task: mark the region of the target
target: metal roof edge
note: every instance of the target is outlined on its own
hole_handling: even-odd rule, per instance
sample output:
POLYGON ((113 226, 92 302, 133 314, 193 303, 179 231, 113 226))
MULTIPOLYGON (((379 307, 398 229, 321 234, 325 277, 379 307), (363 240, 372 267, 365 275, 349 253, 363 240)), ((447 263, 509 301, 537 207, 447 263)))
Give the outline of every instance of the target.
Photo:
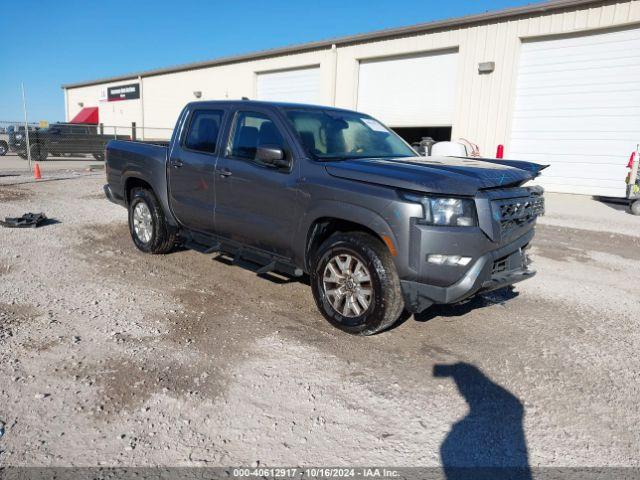
POLYGON ((116 82, 204 68, 295 53, 299 53, 326 48, 330 48, 334 45, 341 46, 363 42, 413 34, 417 34, 438 29, 461 26, 493 20, 500 20, 511 17, 537 13, 544 13, 548 11, 600 3, 607 3, 615 0, 554 0, 546 2, 537 3, 482 13, 423 23, 402 27, 397 27, 365 33, 258 51, 238 55, 226 56, 211 60, 183 64, 122 75, 75 83, 63 84, 61 89, 70 89, 107 83, 116 82))

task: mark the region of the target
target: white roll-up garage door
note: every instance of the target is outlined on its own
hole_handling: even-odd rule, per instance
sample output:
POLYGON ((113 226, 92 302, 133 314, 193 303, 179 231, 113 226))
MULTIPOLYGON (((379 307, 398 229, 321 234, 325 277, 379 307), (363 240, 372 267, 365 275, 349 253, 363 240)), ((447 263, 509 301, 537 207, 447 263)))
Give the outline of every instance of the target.
POLYGON ((257 76, 257 98, 261 100, 316 104, 320 103, 320 67, 312 67, 265 73, 259 73, 257 76))
POLYGON ((367 113, 394 127, 445 126, 453 125, 455 101, 458 53, 449 51, 379 60, 361 61, 359 71, 357 107, 359 111, 367 113))
POLYGON ((540 183, 551 191, 608 196, 625 196, 626 165, 630 154, 640 140, 640 29, 626 30, 522 43, 514 114, 508 156, 513 159, 531 160, 552 165, 540 176, 540 183))

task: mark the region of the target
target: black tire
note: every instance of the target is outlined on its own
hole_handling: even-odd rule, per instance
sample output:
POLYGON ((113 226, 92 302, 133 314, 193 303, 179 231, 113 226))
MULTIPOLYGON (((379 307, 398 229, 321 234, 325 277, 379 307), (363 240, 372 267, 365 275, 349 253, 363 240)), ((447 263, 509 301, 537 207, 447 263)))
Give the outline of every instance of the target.
POLYGON ((635 201, 631 203, 630 208, 631 213, 635 215, 640 215, 640 200, 635 200, 635 201))
POLYGON ((170 252, 176 244, 176 233, 167 223, 161 207, 154 193, 150 190, 142 188, 134 188, 131 193, 128 209, 129 214, 128 216, 130 233, 134 243, 138 249, 146 253, 157 254, 164 254, 170 252), (136 207, 139 203, 144 203, 150 212, 151 222, 151 236, 146 242, 139 238, 134 225, 134 214, 136 207))
POLYGON ((103 153, 95 153, 91 155, 93 155, 94 159, 101 162, 105 160, 105 157, 103 153))
POLYGON ((0 141, 0 156, 3 156, 7 154, 9 150, 9 148, 8 143, 4 141, 0 141))
POLYGON ((334 234, 321 245, 314 257, 311 270, 311 285, 314 298, 319 309, 325 318, 334 326, 348 333, 356 335, 371 335, 387 329, 397 321, 405 307, 398 275, 390 253, 384 244, 379 240, 366 233, 359 232, 334 234), (360 261, 367 269, 371 280, 368 288, 373 292, 368 308, 357 316, 345 316, 334 308, 326 294, 323 279, 327 264, 338 255, 348 254, 360 261))

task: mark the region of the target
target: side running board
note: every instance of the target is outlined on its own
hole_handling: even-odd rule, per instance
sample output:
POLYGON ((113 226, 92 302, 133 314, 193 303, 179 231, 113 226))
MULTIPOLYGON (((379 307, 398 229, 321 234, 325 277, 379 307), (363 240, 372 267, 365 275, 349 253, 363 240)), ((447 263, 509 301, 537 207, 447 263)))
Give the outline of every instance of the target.
POLYGON ((206 236, 193 234, 186 238, 183 244, 184 247, 204 254, 222 253, 233 255, 233 259, 232 264, 237 265, 244 260, 260 267, 256 270, 252 269, 258 276, 272 272, 281 272, 296 277, 302 276, 305 273, 286 259, 252 248, 230 242, 223 243, 219 240, 206 236))

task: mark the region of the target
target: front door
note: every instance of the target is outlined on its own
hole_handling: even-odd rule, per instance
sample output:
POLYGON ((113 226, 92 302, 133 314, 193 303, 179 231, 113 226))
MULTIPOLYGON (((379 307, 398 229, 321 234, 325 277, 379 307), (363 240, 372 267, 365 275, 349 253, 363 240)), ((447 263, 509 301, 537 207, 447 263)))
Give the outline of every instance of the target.
POLYGON ((256 108, 256 110, 241 110, 236 113, 231 126, 228 143, 225 156, 219 159, 216 171, 216 230, 222 235, 238 242, 289 258, 292 256, 291 240, 299 209, 297 199, 297 164, 292 161, 292 151, 285 140, 283 125, 269 113, 256 108), (256 157, 257 147, 262 145, 277 146, 283 149, 285 156, 290 162, 290 168, 277 168, 263 164, 256 157))
POLYGON ((174 214, 180 224, 190 229, 211 234, 214 229, 214 212, 215 192, 214 172, 219 150, 218 139, 224 111, 215 109, 199 109, 191 112, 186 131, 178 146, 171 149, 168 164, 168 176, 170 203, 174 214))

